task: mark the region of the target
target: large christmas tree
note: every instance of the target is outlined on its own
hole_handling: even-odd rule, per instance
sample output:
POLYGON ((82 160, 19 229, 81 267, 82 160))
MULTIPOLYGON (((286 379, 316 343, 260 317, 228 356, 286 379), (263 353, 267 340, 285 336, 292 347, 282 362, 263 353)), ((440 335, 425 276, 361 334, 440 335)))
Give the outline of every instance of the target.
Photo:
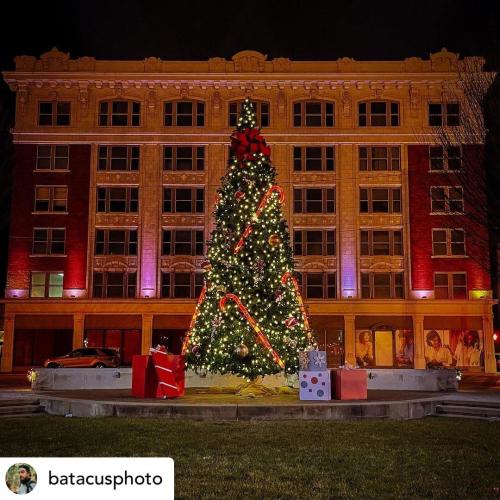
POLYGON ((285 370, 290 374, 298 371, 298 351, 307 348, 312 338, 296 279, 293 274, 294 264, 287 225, 282 212, 284 193, 276 183, 276 171, 270 161, 270 151, 257 126, 252 103, 247 98, 242 105, 237 128, 231 136, 231 157, 226 175, 221 180, 214 212, 216 225, 208 245, 208 258, 204 267, 205 283, 183 349, 187 356, 188 365, 197 372, 232 373, 251 379, 285 370))

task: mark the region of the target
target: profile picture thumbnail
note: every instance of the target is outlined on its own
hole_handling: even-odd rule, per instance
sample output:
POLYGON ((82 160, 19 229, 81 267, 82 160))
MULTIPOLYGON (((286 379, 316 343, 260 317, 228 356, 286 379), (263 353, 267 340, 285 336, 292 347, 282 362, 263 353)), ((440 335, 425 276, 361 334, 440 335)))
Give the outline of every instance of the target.
POLYGON ((36 487, 37 477, 36 471, 31 465, 24 463, 16 463, 7 470, 5 478, 7 486, 14 494, 23 495, 30 493, 36 487))

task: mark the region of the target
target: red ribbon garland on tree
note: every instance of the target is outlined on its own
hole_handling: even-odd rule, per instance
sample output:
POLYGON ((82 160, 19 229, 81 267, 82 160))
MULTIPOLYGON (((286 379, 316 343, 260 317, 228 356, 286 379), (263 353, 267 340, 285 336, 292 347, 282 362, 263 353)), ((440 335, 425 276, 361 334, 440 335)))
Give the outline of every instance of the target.
POLYGON ((260 134, 259 128, 246 128, 241 132, 236 130, 231 136, 231 148, 235 153, 239 161, 250 159, 254 154, 262 153, 265 156, 270 156, 270 149, 266 144, 265 139, 260 134))

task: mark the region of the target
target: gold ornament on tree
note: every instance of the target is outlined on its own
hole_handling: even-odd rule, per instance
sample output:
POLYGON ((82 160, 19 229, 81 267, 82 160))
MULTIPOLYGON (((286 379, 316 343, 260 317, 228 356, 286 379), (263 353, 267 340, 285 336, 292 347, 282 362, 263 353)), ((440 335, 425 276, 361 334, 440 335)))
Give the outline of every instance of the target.
POLYGON ((247 357, 249 353, 249 351, 248 347, 244 344, 240 344, 235 350, 236 355, 241 359, 243 359, 247 357))
POLYGON ((270 236, 268 240, 269 245, 273 247, 276 247, 281 244, 281 238, 276 234, 274 234, 270 236))

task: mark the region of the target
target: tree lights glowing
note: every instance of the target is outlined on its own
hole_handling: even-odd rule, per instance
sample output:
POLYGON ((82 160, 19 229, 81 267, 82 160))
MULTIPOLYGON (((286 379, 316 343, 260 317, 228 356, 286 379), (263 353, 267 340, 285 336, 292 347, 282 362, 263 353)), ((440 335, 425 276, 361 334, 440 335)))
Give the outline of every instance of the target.
POLYGON ((312 338, 297 282, 293 275, 293 258, 287 226, 281 208, 285 193, 275 184, 276 170, 270 162, 270 150, 256 125, 255 115, 252 104, 247 98, 243 104, 236 131, 231 136, 232 157, 217 196, 215 210, 216 225, 208 245, 208 261, 204 268, 205 286, 200 297, 183 350, 188 354, 188 365, 196 371, 209 371, 215 373, 232 373, 251 379, 285 369, 288 374, 298 371, 298 351, 306 348, 312 338))

